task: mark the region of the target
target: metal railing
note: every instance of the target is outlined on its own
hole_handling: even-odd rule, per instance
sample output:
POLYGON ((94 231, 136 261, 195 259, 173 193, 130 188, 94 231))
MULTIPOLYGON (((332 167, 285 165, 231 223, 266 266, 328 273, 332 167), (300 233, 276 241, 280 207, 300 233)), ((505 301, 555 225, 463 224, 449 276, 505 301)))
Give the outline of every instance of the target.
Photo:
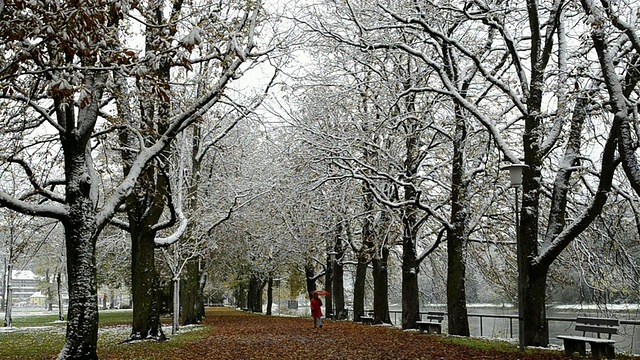
MULTIPOLYGON (((500 314, 474 313, 468 313, 469 319, 478 318, 477 326, 473 326, 472 335, 481 337, 488 336, 492 337, 495 336, 495 321, 491 321, 493 328, 490 332, 485 327, 485 320, 490 319, 494 320, 498 319, 508 320, 508 334, 504 333, 500 337, 517 338, 518 334, 517 328, 518 320, 518 315, 500 314)), ((626 340, 619 344, 617 344, 622 350, 633 353, 637 344, 634 344, 634 338, 638 336, 635 327, 640 325, 640 320, 620 320, 621 330, 618 336, 626 340), (633 329, 626 329, 627 325, 633 329)), ((572 331, 571 327, 577 318, 555 317, 547 317, 547 327, 551 322, 560 323, 565 323, 567 331, 572 331)), ((393 325, 401 325, 402 311, 394 310, 390 310, 389 315, 393 325)), ((419 313, 421 319, 427 314, 426 310, 419 313)), ((373 310, 366 310, 365 314, 373 315, 373 310)), ((554 335, 550 334, 550 340, 556 340, 554 335)), ((446 327, 446 321, 443 325, 446 327)))

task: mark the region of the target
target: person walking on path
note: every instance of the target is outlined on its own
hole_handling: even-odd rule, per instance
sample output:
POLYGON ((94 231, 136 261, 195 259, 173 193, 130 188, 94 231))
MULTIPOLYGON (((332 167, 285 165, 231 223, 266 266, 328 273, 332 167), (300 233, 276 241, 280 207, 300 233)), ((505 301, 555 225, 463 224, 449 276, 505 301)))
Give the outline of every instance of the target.
POLYGON ((318 327, 322 329, 322 312, 321 308, 323 304, 319 297, 317 293, 313 293, 312 298, 310 304, 311 310, 311 314, 314 320, 314 328, 318 327))

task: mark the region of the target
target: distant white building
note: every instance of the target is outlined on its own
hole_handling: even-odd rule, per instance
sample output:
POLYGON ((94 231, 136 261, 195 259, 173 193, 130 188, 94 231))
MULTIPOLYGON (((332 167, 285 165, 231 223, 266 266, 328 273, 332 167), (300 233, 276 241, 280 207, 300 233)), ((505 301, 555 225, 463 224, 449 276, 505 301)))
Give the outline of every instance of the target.
POLYGON ((13 270, 12 273, 11 285, 13 304, 24 304, 29 303, 30 299, 33 294, 37 292, 37 285, 39 278, 35 276, 33 272, 29 270, 13 270))
POLYGON ((36 292, 30 296, 29 301, 29 305, 38 306, 44 306, 46 302, 47 296, 43 295, 40 291, 36 292))

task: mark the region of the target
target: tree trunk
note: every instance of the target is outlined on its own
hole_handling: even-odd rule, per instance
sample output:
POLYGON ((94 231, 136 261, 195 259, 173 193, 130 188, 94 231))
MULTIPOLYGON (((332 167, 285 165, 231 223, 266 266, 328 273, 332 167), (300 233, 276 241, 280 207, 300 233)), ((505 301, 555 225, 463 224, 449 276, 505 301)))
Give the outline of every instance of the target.
POLYGON ((255 275, 251 275, 249 284, 248 299, 248 306, 250 311, 255 312, 262 313, 262 295, 263 285, 261 279, 255 275))
POLYGON ((185 267, 185 275, 183 279, 181 287, 182 293, 181 299, 182 317, 182 325, 197 324, 201 321, 198 309, 198 304, 200 277, 199 260, 190 260, 185 267))
POLYGON ((390 324, 391 322, 389 313, 388 298, 388 260, 389 250, 387 246, 383 245, 380 251, 380 254, 374 257, 372 261, 373 269, 374 293, 373 307, 374 313, 374 323, 381 323, 390 324))
POLYGON ((338 320, 343 320, 347 318, 347 311, 345 307, 344 280, 344 269, 341 260, 344 255, 345 249, 343 241, 343 226, 342 222, 337 222, 335 236, 336 242, 334 248, 336 255, 333 265, 332 297, 334 304, 333 304, 335 311, 334 318, 338 320))
POLYGON ((154 319, 158 316, 152 312, 157 310, 154 304, 155 295, 154 284, 156 275, 155 264, 155 234, 142 234, 137 231, 134 225, 131 229, 132 245, 132 287, 131 292, 133 304, 133 315, 131 339, 136 340, 144 339, 161 334, 162 330, 157 327, 158 325, 154 319))
POLYGON ((6 304, 5 308, 4 327, 11 327, 12 325, 12 270, 13 272, 11 260, 7 265, 6 282, 6 304))
POLYGON ((0 312, 4 312, 5 311, 6 301, 7 279, 7 259, 5 255, 3 263, 3 269, 2 288, 2 292, 0 295, 1 302, 0 305, 0 312))
POLYGON ((315 271, 313 266, 311 263, 307 262, 305 265, 305 269, 306 287, 307 293, 309 296, 312 291, 316 290, 315 271))
POLYGON ((331 294, 326 296, 325 303, 324 302, 325 308, 325 316, 328 318, 333 318, 334 314, 334 310, 333 297, 334 297, 332 284, 333 286, 334 268, 335 260, 328 256, 327 259, 327 270, 325 276, 325 290, 331 294))
POLYGON ((46 300, 45 307, 48 311, 52 311, 53 309, 53 293, 51 284, 51 280, 49 270, 48 268, 46 271, 45 277, 46 285, 46 300))
POLYGON ((56 278, 57 284, 58 305, 58 312, 59 320, 62 321, 64 320, 64 314, 62 296, 62 286, 61 275, 60 270, 57 274, 56 278))
MULTIPOLYGON (((132 288, 133 310, 132 339, 143 339, 150 337, 164 338, 159 320, 161 304, 160 299, 159 281, 155 266, 155 238, 158 230, 153 227, 158 224, 165 208, 169 189, 169 181, 161 162, 149 163, 146 168, 140 175, 130 195, 126 200, 127 211, 132 241, 132 288)), ((139 139, 126 129, 120 136, 124 175, 128 174, 137 154, 130 150, 142 146, 148 146, 156 141, 155 135, 166 130, 166 122, 170 115, 170 102, 162 101, 156 94, 150 93, 146 87, 150 82, 169 93, 170 65, 164 61, 153 72, 153 80, 145 79, 138 82, 142 97, 140 108, 141 117, 136 122, 143 132, 142 144, 138 143, 139 139)), ((166 50, 161 38, 170 34, 158 32, 156 28, 149 27, 145 28, 145 51, 150 52, 166 50)), ((154 3, 148 5, 150 11, 162 14, 163 6, 154 3)), ((122 114, 130 113, 128 104, 123 102, 118 110, 122 114)), ((173 11, 179 12, 181 6, 177 6, 173 11)), ((170 152, 167 147, 161 156, 170 152)), ((164 22, 162 16, 158 20, 160 24, 164 22)))
MULTIPOLYGON (((405 205, 402 210, 402 222, 403 228, 402 247, 403 251, 402 258, 402 329, 416 329, 416 321, 420 320, 419 309, 420 305, 418 279, 419 265, 416 254, 417 235, 420 225, 418 221, 418 209, 412 205, 405 205)), ((405 125, 407 133, 405 141, 405 157, 403 167, 403 176, 410 184, 403 186, 404 192, 404 200, 408 202, 415 201, 418 197, 416 190, 420 185, 411 183, 417 181, 417 172, 421 162, 419 125, 416 119, 410 119, 405 125)), ((411 114, 415 112, 415 103, 416 93, 412 94, 406 97, 402 111, 411 114)), ((403 84, 406 91, 413 85, 408 81, 403 84)))
POLYGON ((363 189, 363 206, 365 214, 363 221, 361 239, 362 237, 362 245, 357 255, 358 261, 356 268, 356 276, 354 286, 354 322, 360 322, 360 317, 365 315, 365 302, 366 284, 367 270, 370 259, 370 253, 374 246, 373 239, 373 226, 372 222, 374 205, 374 196, 368 187, 364 184, 363 189))
POLYGON ((203 269, 202 271, 203 267, 201 263, 199 266, 199 286, 197 300, 196 298, 197 304, 196 309, 197 311, 197 315, 200 320, 204 319, 205 315, 205 298, 204 291, 206 283, 206 275, 203 269))
POLYGON ((418 264, 416 261, 415 252, 405 250, 403 254, 402 275, 402 329, 416 329, 416 322, 420 320, 419 309, 419 293, 417 271, 418 273, 418 264))
POLYGON ((546 320, 546 284, 548 268, 541 266, 531 267, 524 273, 524 307, 523 319, 524 325, 524 343, 528 346, 540 346, 544 347, 548 346, 549 336, 548 324, 546 320))
MULTIPOLYGON (((58 356, 58 360, 69 359, 97 359, 98 317, 97 284, 96 274, 97 270, 95 253, 96 247, 96 240, 99 232, 96 220, 95 206, 92 196, 92 173, 88 142, 89 136, 71 132, 62 137, 62 144, 64 151, 66 187, 66 199, 69 212, 62 221, 65 231, 69 300, 67 329, 65 345, 58 356)), ((82 110, 78 115, 79 119, 95 119, 97 115, 97 103, 82 110)), ((65 109, 61 103, 57 103, 58 116, 74 116, 70 108, 65 109)))
POLYGON ((173 303, 172 330, 172 334, 176 334, 179 328, 180 306, 180 280, 177 276, 172 279, 173 291, 173 297, 172 301, 173 303))
POLYGON ((256 290, 255 289, 256 287, 253 275, 250 278, 247 293, 247 308, 248 310, 253 312, 254 310, 255 304, 256 290))
POLYGON ((466 299, 466 249, 468 237, 468 189, 466 175, 466 165, 465 146, 467 139, 467 126, 464 111, 460 106, 456 104, 456 120, 455 135, 453 141, 452 177, 451 182, 451 227, 447 233, 448 264, 447 269, 447 294, 448 328, 449 333, 453 335, 470 336, 466 299))
POLYGON ((460 238, 460 234, 455 234, 455 230, 450 233, 447 240, 448 258, 447 281, 447 300, 448 322, 448 331, 450 335, 466 336, 470 336, 466 300, 465 272, 466 272, 464 249, 464 239, 460 238))
POLYGON ((353 313, 353 322, 360 322, 360 317, 364 315, 365 308, 364 307, 365 294, 366 274, 368 264, 366 255, 363 255, 362 250, 358 256, 358 262, 356 268, 356 272, 354 286, 353 313))
POLYGON ((522 259, 519 269, 522 280, 524 302, 520 297, 517 301, 523 301, 523 312, 528 315, 523 315, 524 339, 524 346, 535 346, 546 347, 548 343, 548 331, 545 331, 546 325, 540 326, 539 321, 540 317, 544 317, 544 304, 541 313, 538 305, 538 295, 544 295, 544 288, 540 294, 528 293, 537 299, 526 299, 528 290, 533 290, 532 284, 529 284, 529 280, 534 280, 538 275, 530 273, 531 269, 528 259, 535 259, 538 255, 538 244, 540 203, 539 203, 542 175, 541 171, 542 157, 539 151, 540 135, 540 118, 536 115, 526 116, 526 133, 524 137, 525 163, 530 167, 523 170, 522 201, 522 208, 515 210, 520 213, 519 230, 518 237, 520 244, 517 249, 517 258, 522 259))
POLYGON ((153 296, 151 304, 151 309, 149 318, 149 322, 150 328, 149 337, 156 339, 158 341, 162 341, 166 340, 166 336, 162 330, 160 319, 160 315, 162 307, 163 301, 164 286, 162 285, 159 277, 156 272, 156 275, 154 278, 152 288, 152 292, 153 296))
POLYGON ((333 292, 334 307, 336 311, 335 315, 335 319, 339 320, 343 320, 347 318, 347 311, 345 307, 344 280, 344 269, 342 264, 336 262, 334 267, 334 271, 333 292))
POLYGON ((402 329, 412 329, 416 328, 416 322, 420 320, 419 308, 420 306, 418 280, 419 264, 417 260, 415 247, 416 237, 416 213, 414 207, 406 207, 403 218, 404 232, 403 236, 402 273, 402 288, 401 292, 402 298, 402 329))
MULTIPOLYGON (((58 360, 69 359, 97 359, 98 319, 98 304, 97 297, 95 249, 97 228, 93 208, 93 204, 88 195, 88 184, 84 181, 77 181, 80 183, 79 190, 72 187, 67 196, 70 204, 70 214, 64 223, 66 247, 69 301, 67 329, 65 345, 58 356, 58 360), (85 196, 78 194, 78 192, 83 192, 85 196)), ((75 179, 72 175, 67 179, 75 179)))
POLYGON ((248 292, 246 283, 243 280, 242 282, 238 284, 234 292, 234 296, 236 301, 236 306, 242 309, 247 309, 249 308, 248 299, 248 292))
POLYGON ((273 278, 271 275, 268 280, 267 289, 267 302, 266 315, 271 316, 272 314, 273 294, 273 278))

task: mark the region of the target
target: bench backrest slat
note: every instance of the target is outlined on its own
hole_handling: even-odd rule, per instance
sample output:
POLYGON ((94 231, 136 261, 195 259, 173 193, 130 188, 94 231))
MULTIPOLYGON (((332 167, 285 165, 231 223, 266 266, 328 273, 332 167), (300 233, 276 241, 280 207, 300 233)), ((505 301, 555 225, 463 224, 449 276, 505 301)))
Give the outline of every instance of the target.
POLYGON ((576 325, 575 330, 583 332, 583 337, 587 332, 592 333, 596 333, 598 338, 600 338, 600 334, 607 334, 609 339, 614 335, 618 333, 619 319, 602 318, 578 317, 576 320, 576 325))
POLYGON ((617 328, 608 327, 604 327, 589 325, 583 325, 577 324, 575 329, 578 331, 587 332, 598 333, 613 334, 617 334, 618 330, 617 328))
POLYGON ((430 311, 431 312, 427 312, 427 316, 426 316, 428 320, 435 320, 439 322, 442 322, 444 319, 445 314, 444 312, 440 312, 430 311))
POLYGON ((619 326, 619 319, 605 318, 581 317, 578 317, 576 320, 576 323, 590 324, 594 325, 615 326, 619 326))

